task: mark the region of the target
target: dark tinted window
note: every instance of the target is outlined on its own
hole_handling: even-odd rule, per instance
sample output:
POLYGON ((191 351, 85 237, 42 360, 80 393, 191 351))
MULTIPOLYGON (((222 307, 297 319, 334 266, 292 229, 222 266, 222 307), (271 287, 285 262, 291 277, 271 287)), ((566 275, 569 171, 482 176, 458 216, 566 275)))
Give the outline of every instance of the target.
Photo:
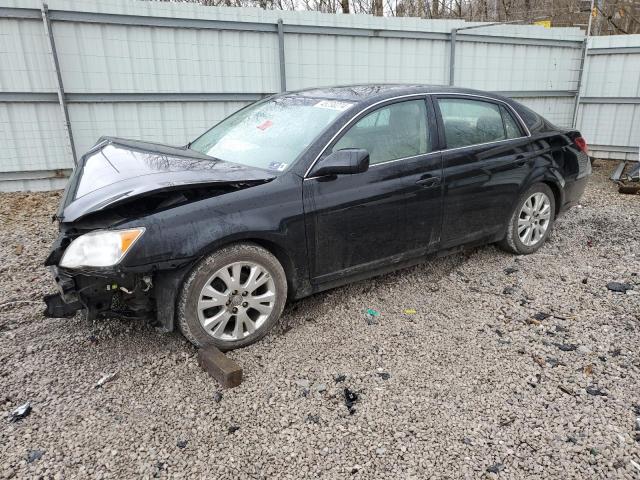
POLYGON ((424 100, 412 100, 388 105, 370 113, 355 123, 341 138, 334 146, 332 151, 350 148, 359 148, 366 149, 370 155, 370 163, 374 164, 427 153, 431 150, 431 143, 427 126, 427 114, 424 100))
POLYGON ((477 100, 452 98, 438 100, 443 119, 447 148, 455 148, 507 139, 499 106, 493 103, 477 100))

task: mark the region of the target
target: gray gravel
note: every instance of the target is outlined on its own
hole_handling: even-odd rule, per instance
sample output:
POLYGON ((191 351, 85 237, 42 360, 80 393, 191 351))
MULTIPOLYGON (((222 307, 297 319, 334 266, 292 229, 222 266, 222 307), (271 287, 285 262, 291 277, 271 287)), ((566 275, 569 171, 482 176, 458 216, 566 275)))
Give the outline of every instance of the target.
POLYGON ((560 220, 550 241, 538 254, 515 258, 491 246, 428 262, 417 267, 315 296, 287 307, 280 328, 257 345, 229 354, 244 367, 245 379, 239 388, 223 391, 197 367, 195 350, 178 334, 161 335, 142 323, 114 320, 90 324, 77 316, 70 320, 42 318, 39 298, 54 289, 48 273, 41 265, 56 231, 50 219, 60 193, 0 195, 0 247, 2 282, 0 306, 0 400, 7 419, 0 419, 0 478, 142 478, 161 477, 184 478, 428 478, 640 478, 640 432, 634 431, 640 412, 640 246, 638 231, 639 197, 619 195, 605 177, 614 164, 599 164, 582 205, 560 220), (29 400, 33 411, 21 421, 9 422, 9 413, 29 400), (627 294, 610 292, 605 285, 614 281, 635 285, 627 294), (345 403, 345 387, 357 395, 351 414, 345 403), (371 325, 364 316, 367 307, 382 312, 371 325), (95 389, 98 380, 115 372, 117 376, 95 389))

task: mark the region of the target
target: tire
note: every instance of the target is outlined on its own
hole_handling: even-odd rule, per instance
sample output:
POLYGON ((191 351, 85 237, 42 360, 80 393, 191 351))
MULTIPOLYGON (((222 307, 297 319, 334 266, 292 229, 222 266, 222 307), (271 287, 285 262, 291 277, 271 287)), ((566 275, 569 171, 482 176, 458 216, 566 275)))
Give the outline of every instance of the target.
POLYGON ((243 243, 225 247, 202 259, 194 268, 183 284, 179 298, 177 312, 178 324, 184 336, 197 347, 214 346, 223 351, 244 347, 254 343, 263 338, 277 322, 283 311, 287 296, 287 282, 283 267, 269 251, 255 244, 243 243), (259 282, 260 286, 253 289, 259 282))
POLYGON ((526 190, 520 197, 508 220, 506 235, 503 240, 498 243, 499 247, 507 252, 524 255, 525 254, 530 254, 538 250, 545 242, 550 235, 554 226, 556 207, 556 200, 553 192, 548 185, 541 183, 536 183, 526 190), (545 215, 540 212, 536 215, 530 215, 524 210, 525 204, 534 196, 538 199, 532 203, 528 203, 528 210, 534 212, 537 204, 544 206, 544 202, 535 204, 542 199, 548 200, 548 219, 546 219, 544 233, 540 236, 540 229, 535 229, 536 221, 539 227, 542 228, 545 215), (534 232, 530 238, 526 236, 528 231, 526 225, 531 220, 534 226, 528 227, 534 232), (521 225, 524 238, 519 234, 519 225, 520 221, 524 222, 521 225))

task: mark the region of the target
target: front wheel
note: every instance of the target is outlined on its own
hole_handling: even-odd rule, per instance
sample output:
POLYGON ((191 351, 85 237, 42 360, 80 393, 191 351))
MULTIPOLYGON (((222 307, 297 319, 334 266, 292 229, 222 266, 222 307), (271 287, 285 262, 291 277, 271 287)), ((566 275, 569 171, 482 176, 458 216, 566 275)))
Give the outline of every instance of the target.
POLYGON ((544 243, 551 233, 555 218, 555 197, 550 187, 542 183, 538 183, 533 185, 521 196, 510 217, 505 238, 497 244, 503 249, 509 252, 519 254, 529 254, 538 250, 544 243))
POLYGON ((273 255, 265 249, 255 244, 237 244, 222 249, 204 258, 194 269, 184 283, 178 303, 178 322, 183 335, 197 347, 214 346, 224 351, 246 346, 256 342, 265 336, 278 320, 283 310, 287 296, 287 285, 285 273, 281 265, 273 255))

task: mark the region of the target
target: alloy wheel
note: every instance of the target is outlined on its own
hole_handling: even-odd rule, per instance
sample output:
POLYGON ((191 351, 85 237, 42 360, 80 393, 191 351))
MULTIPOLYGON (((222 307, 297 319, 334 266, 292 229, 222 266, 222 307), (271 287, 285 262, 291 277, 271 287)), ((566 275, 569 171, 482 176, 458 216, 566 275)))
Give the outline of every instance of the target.
POLYGON ((197 308, 198 317, 202 326, 207 333, 217 339, 224 341, 234 341, 241 340, 253 334, 261 328, 272 312, 275 305, 276 295, 275 283, 269 271, 262 265, 251 262, 236 262, 225 266, 216 271, 206 282, 200 293, 197 308))
POLYGON ((543 238, 548 229, 550 223, 551 209, 551 203, 549 197, 544 193, 538 192, 531 195, 524 203, 520 212, 518 220, 518 236, 521 242, 526 246, 534 246, 543 238))

